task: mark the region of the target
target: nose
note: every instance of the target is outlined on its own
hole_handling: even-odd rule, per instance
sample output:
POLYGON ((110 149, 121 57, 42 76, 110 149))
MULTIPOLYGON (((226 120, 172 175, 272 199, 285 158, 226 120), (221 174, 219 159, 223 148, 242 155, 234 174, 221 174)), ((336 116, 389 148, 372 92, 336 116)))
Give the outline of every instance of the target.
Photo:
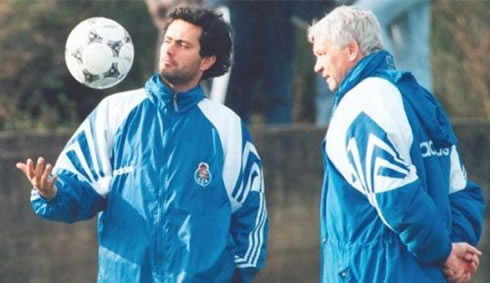
POLYGON ((321 64, 319 59, 317 59, 314 67, 314 71, 317 73, 321 73, 323 69, 323 68, 321 64))
POLYGON ((164 42, 162 45, 162 51, 161 49, 162 53, 161 51, 162 54, 173 55, 175 53, 174 50, 174 45, 175 44, 171 43, 164 42))

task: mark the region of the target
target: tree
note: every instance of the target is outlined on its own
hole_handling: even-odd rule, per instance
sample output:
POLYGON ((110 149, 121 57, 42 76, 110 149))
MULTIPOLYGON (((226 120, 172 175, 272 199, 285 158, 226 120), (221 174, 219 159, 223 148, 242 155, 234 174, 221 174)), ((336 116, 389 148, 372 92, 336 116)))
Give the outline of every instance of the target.
POLYGON ((433 21, 432 56, 435 92, 449 113, 451 117, 462 118, 483 118, 490 119, 490 86, 488 76, 490 61, 488 54, 490 47, 490 1, 456 1, 444 0, 442 1, 434 1, 433 10, 434 19, 433 21))

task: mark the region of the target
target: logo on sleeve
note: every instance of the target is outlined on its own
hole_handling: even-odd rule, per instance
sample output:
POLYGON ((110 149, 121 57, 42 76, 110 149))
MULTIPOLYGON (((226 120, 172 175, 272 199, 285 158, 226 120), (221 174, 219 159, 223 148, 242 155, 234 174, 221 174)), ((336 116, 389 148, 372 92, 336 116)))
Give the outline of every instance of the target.
POLYGON ((412 180, 408 178, 410 174, 410 169, 408 165, 400 155, 397 148, 388 138, 388 134, 377 123, 364 113, 361 113, 353 122, 347 131, 346 142, 347 155, 350 163, 351 181, 367 193, 376 193, 386 191, 400 187, 412 180))
POLYGON ((200 162, 197 169, 195 170, 194 175, 194 179, 197 184, 204 187, 209 185, 212 180, 212 175, 209 169, 209 165, 208 164, 204 162, 200 162))

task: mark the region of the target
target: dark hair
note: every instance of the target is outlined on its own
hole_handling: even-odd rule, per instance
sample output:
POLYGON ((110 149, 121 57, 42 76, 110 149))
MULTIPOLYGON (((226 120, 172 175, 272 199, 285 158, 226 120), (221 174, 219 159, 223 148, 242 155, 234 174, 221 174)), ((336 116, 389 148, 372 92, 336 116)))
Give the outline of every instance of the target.
POLYGON ((200 56, 205 57, 216 56, 216 62, 207 70, 203 74, 201 79, 205 79, 222 75, 227 72, 231 64, 231 50, 232 46, 231 33, 231 28, 224 20, 221 14, 209 9, 193 7, 178 7, 169 13, 167 27, 175 20, 182 20, 202 28, 202 32, 199 40, 200 46, 200 56))

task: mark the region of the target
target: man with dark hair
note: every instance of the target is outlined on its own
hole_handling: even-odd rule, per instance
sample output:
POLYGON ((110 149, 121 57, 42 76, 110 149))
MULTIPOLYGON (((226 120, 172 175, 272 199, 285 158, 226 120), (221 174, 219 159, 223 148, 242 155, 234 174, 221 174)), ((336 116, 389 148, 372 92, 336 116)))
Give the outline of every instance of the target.
POLYGON ((231 46, 230 29, 219 14, 207 9, 179 8, 170 13, 161 50, 159 73, 152 76, 142 89, 115 94, 104 99, 82 124, 70 140, 59 157, 54 168, 40 157, 35 165, 32 159, 16 164, 33 185, 31 201, 34 212, 44 218, 68 223, 88 219, 98 214, 99 266, 97 282, 250 282, 264 264, 268 226, 264 194, 261 160, 246 128, 238 116, 226 107, 208 100, 199 84, 203 78, 218 76, 226 72, 230 64, 231 46))

